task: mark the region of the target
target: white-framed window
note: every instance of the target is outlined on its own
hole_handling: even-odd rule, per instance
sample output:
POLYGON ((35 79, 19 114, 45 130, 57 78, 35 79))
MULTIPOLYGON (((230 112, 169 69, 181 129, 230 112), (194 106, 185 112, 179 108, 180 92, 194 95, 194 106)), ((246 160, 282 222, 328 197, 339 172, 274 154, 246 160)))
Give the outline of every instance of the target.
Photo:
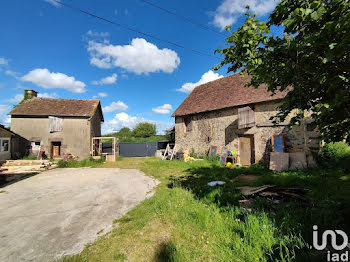
POLYGON ((0 138, 0 152, 2 153, 9 152, 10 150, 10 138, 0 138))

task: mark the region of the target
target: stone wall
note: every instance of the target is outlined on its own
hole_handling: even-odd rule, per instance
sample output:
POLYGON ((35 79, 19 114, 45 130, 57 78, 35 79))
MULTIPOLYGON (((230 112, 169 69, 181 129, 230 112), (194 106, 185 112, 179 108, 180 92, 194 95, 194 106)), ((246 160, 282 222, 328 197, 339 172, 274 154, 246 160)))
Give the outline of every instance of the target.
POLYGON ((207 153, 210 145, 217 145, 219 153, 223 147, 236 150, 239 155, 239 137, 246 135, 254 135, 254 154, 255 162, 264 162, 268 161, 271 150, 271 135, 285 134, 286 148, 287 152, 293 152, 304 151, 308 153, 311 151, 318 151, 319 147, 318 133, 317 130, 308 130, 307 126, 297 126, 289 127, 288 123, 294 112, 287 118, 285 122, 275 127, 269 118, 277 113, 278 102, 273 101, 256 104, 253 107, 255 114, 255 126, 247 129, 238 129, 238 107, 223 109, 186 116, 179 116, 175 118, 176 143, 178 151, 186 151, 191 152, 193 149, 195 153, 203 155, 207 153), (185 118, 190 117, 191 119, 192 131, 186 131, 185 118))

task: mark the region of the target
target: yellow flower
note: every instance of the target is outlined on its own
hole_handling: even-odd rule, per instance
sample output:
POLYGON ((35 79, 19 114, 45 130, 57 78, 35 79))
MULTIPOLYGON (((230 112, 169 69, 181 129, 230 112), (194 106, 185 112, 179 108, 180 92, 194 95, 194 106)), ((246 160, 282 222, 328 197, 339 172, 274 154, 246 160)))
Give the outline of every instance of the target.
POLYGON ((255 260, 258 261, 259 260, 258 256, 255 260))
POLYGON ((204 239, 204 236, 201 236, 201 239, 204 239))
POLYGON ((213 251, 209 250, 209 254, 210 253, 213 251))
POLYGON ((206 243, 209 244, 209 241, 207 239, 206 243))

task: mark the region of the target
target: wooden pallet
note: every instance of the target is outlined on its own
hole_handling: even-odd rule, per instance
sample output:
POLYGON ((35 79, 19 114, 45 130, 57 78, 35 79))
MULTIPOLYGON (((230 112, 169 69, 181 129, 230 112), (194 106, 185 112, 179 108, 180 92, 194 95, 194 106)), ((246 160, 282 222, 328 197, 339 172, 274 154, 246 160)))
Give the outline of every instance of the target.
POLYGON ((168 143, 165 151, 163 155, 162 160, 173 160, 174 156, 176 156, 177 151, 176 150, 176 144, 172 144, 168 143))

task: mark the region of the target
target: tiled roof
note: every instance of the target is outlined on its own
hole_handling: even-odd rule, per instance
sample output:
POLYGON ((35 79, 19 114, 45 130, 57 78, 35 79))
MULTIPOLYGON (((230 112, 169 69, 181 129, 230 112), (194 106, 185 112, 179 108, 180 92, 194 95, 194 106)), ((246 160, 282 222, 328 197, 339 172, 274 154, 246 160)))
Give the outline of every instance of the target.
POLYGON ((231 107, 257 103, 285 98, 286 92, 277 92, 272 97, 272 93, 267 91, 266 85, 262 85, 257 88, 246 86, 247 81, 249 81, 249 76, 243 77, 237 73, 199 86, 194 89, 172 115, 173 117, 210 111, 231 107))
POLYGON ((42 98, 36 98, 29 99, 18 105, 8 114, 13 115, 34 116, 63 116, 70 117, 68 116, 77 117, 89 117, 93 116, 97 108, 100 107, 100 101, 95 99, 86 99, 82 100, 78 99, 64 99, 42 98))

